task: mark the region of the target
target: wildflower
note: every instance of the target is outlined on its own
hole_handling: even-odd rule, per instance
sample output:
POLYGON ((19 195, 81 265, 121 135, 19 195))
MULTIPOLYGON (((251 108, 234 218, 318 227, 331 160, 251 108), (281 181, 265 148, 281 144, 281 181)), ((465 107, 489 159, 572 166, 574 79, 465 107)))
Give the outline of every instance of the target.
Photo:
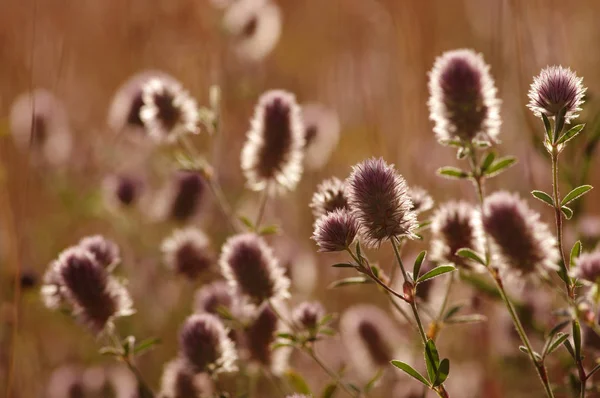
POLYGON ((140 109, 140 119, 143 123, 149 135, 157 141, 166 141, 173 142, 182 134, 198 132, 199 115, 196 102, 182 87, 179 83, 170 79, 152 78, 145 83, 142 89, 142 98, 143 104, 140 109))
POLYGON ((262 238, 254 234, 249 233, 236 235, 228 239, 223 246, 219 263, 223 275, 235 292, 253 304, 258 305, 267 300, 288 298, 290 281, 284 274, 283 270, 274 256, 271 249, 262 238))
POLYGON ((292 317, 294 324, 303 329, 311 331, 316 329, 320 320, 322 319, 325 314, 325 311, 322 305, 318 302, 303 302, 296 307, 293 312, 292 317))
POLYGON ((581 279, 594 284, 598 283, 600 280, 600 251, 593 251, 595 252, 581 254, 577 259, 576 266, 573 270, 574 276, 581 279))
POLYGON ((433 208, 434 203, 433 199, 426 190, 417 186, 413 186, 409 188, 408 193, 411 199, 413 205, 411 210, 417 214, 425 212, 433 208))
POLYGON ((191 227, 184 229, 178 229, 168 238, 164 240, 161 247, 164 255, 165 264, 176 273, 184 276, 191 280, 195 279, 204 272, 210 269, 213 263, 214 259, 213 255, 210 249, 209 239, 201 230, 191 227))
POLYGON ((582 84, 583 78, 579 77, 569 68, 565 68, 561 66, 549 66, 542 70, 539 75, 535 77, 528 95, 530 100, 528 107, 538 118, 543 114, 549 117, 554 117, 559 114, 562 108, 566 108, 565 122, 569 123, 571 119, 577 118, 581 110, 580 106, 584 103, 584 95, 587 89, 582 84))
POLYGON ((245 333, 247 348, 249 352, 250 359, 270 368, 274 374, 278 375, 283 373, 286 369, 288 365, 287 361, 290 351, 284 347, 273 350, 272 345, 276 340, 277 333, 281 331, 281 326, 278 318, 270 304, 266 303, 258 310, 257 315, 245 333))
POLYGON ((333 177, 323 181, 317 186, 317 190, 313 195, 310 207, 316 220, 330 212, 331 212, 337 209, 348 209, 348 200, 346 192, 346 183, 335 177, 333 177))
POLYGON ((100 235, 94 235, 83 238, 79 241, 78 246, 90 252, 95 258, 98 263, 103 267, 110 269, 110 267, 116 265, 121 261, 119 248, 116 243, 100 235))
POLYGON ((340 136, 340 123, 336 112, 319 104, 306 104, 302 106, 302 117, 305 128, 305 154, 304 163, 307 169, 316 170, 324 167, 338 143, 340 136))
POLYGON ((199 313, 203 312, 215 315, 219 315, 219 308, 223 308, 231 312, 234 308, 236 303, 236 298, 231 292, 229 284, 224 281, 217 281, 203 286, 196 291, 195 296, 195 311, 199 313))
POLYGON ((319 251, 326 252, 344 251, 352 244, 357 234, 359 227, 358 223, 354 214, 347 210, 343 209, 337 209, 323 216, 317 220, 312 238, 316 242, 319 247, 319 251))
POLYGON ((120 173, 106 177, 103 183, 103 188, 107 204, 112 208, 127 207, 133 206, 139 199, 143 190, 143 183, 140 178, 134 175, 120 173))
POLYGON ((211 381, 203 374, 195 374, 189 366, 186 366, 185 362, 180 359, 176 359, 167 363, 164 368, 161 380, 161 393, 160 397, 169 398, 189 398, 212 395, 213 386, 211 381))
POLYGON ((205 201, 206 184, 201 175, 196 172, 183 170, 179 170, 174 173, 166 187, 157 205, 158 216, 161 218, 169 218, 179 222, 183 222, 188 220, 198 213, 205 201))
POLYGON ((539 220, 539 215, 530 209, 525 202, 516 194, 511 194, 505 191, 500 191, 494 193, 486 198, 481 219, 483 230, 489 238, 490 249, 492 254, 492 264, 499 266, 508 267, 522 274, 530 274, 536 270, 548 269, 553 270, 558 270, 559 255, 556 242, 547 225, 539 220))
POLYGON ((431 219, 431 246, 429 256, 431 260, 440 263, 450 263, 466 269, 476 269, 481 267, 479 264, 471 260, 455 255, 459 249, 466 248, 474 250, 475 252, 482 253, 483 249, 477 228, 477 224, 476 213, 473 205, 463 201, 451 201, 443 204, 436 210, 431 219))
POLYGON ((263 190, 270 184, 276 183, 280 189, 293 190, 299 181, 302 173, 303 150, 305 143, 302 120, 299 107, 293 94, 280 90, 272 90, 263 94, 260 98, 251 123, 251 128, 247 134, 247 140, 243 148, 241 156, 241 165, 247 180, 248 186, 254 190, 263 190))
POLYGON ((43 89, 37 89, 32 92, 20 95, 12 104, 9 117, 10 130, 18 148, 24 151, 29 151, 34 155, 33 160, 38 163, 56 167, 66 164, 70 159, 73 145, 72 136, 67 113, 63 103, 50 92, 43 89))
POLYGON ((81 369, 71 366, 63 366, 55 370, 51 374, 46 388, 45 395, 49 398, 80 398, 85 396, 84 387, 82 381, 81 369))
POLYGON ((429 75, 429 84, 430 98, 428 103, 430 112, 430 118, 435 124, 434 131, 439 142, 444 143, 453 140, 459 140, 464 143, 469 143, 476 139, 491 141, 496 141, 501 123, 499 112, 500 102, 496 97, 497 91, 492 77, 482 55, 468 49, 460 49, 446 52, 436 59, 434 66, 429 75))
POLYGON ((195 373, 207 372, 212 373, 229 372, 237 370, 235 363, 237 359, 237 355, 233 343, 227 335, 228 332, 218 318, 209 314, 194 314, 187 318, 180 332, 180 346, 181 354, 187 366, 195 373))
POLYGON ((381 158, 377 159, 371 158, 353 166, 352 172, 346 181, 349 206, 360 224, 360 234, 368 247, 377 247, 383 240, 401 236, 413 236, 413 231, 417 226, 416 215, 411 209, 413 205, 408 193, 408 188, 403 177, 397 173, 393 166, 388 164, 381 158))
POLYGON ((281 12, 278 6, 270 0, 239 0, 232 3, 228 8, 223 18, 223 23, 226 29, 234 37, 234 50, 238 57, 244 60, 257 62, 267 56, 274 48, 279 40, 281 34, 282 22, 281 12))

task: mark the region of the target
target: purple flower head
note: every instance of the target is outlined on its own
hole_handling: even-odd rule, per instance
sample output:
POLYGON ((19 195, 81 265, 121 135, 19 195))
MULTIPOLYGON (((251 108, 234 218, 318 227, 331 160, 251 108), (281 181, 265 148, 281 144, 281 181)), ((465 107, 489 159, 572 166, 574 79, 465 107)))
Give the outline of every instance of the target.
POLYGON ((337 209, 348 209, 348 200, 346 192, 346 186, 345 182, 335 177, 333 177, 323 181, 317 186, 317 190, 313 195, 310 207, 316 220, 322 216, 337 209))
POLYGON ((475 207, 471 203, 451 201, 443 204, 434 213, 431 220, 431 245, 429 258, 438 263, 452 263, 458 267, 462 267, 468 269, 476 269, 481 267, 479 264, 471 260, 455 255, 458 250, 464 248, 469 248, 479 253, 483 253, 483 247, 477 227, 477 221, 475 207))
POLYGON ((98 263, 109 270, 121 261, 119 248, 116 243, 100 235, 94 235, 83 238, 79 242, 79 247, 90 252, 95 258, 98 263))
POLYGON ((271 90, 260 96, 241 156, 241 165, 250 188, 258 191, 263 190, 270 184, 276 184, 280 190, 293 190, 299 181, 303 170, 302 164, 303 160, 305 140, 300 109, 293 94, 280 90, 271 90))
POLYGON ((413 186, 409 188, 408 193, 411 199, 413 205, 411 210, 417 214, 425 212, 433 208, 434 203, 433 199, 426 190, 417 186, 413 186))
POLYGON ((340 135, 340 123, 337 113, 333 110, 319 104, 304 104, 302 107, 302 117, 305 127, 305 156, 304 163, 307 168, 313 170, 322 169, 326 164, 339 141, 340 135))
POLYGON ((229 284, 225 281, 217 281, 199 288, 195 294, 195 311, 199 313, 209 313, 215 315, 219 315, 218 309, 221 307, 231 312, 236 303, 236 298, 232 293, 229 284))
POLYGON ((413 236, 413 232, 417 225, 416 215, 411 209, 413 205, 408 193, 408 188, 403 177, 397 173, 393 166, 388 164, 381 158, 370 158, 352 167, 352 172, 346 181, 349 207, 357 219, 360 225, 360 235, 367 247, 378 247, 383 240, 401 236, 413 236))
POLYGON ((312 238, 316 242, 319 247, 319 251, 324 252, 344 251, 351 245, 355 238, 359 228, 357 220, 353 213, 345 209, 337 209, 323 216, 317 220, 312 238))
POLYGON ((170 217, 178 221, 185 221, 192 217, 196 212, 200 206, 206 189, 205 182, 199 173, 188 171, 178 171, 174 177, 172 201, 170 204, 170 217))
POLYGON ((446 52, 436 59, 434 66, 429 75, 429 84, 430 98, 428 103, 430 111, 430 118, 435 124, 434 130, 439 142, 444 143, 457 139, 468 144, 475 139, 481 139, 491 141, 496 141, 501 123, 499 112, 500 102, 496 96, 497 91, 488 66, 481 55, 469 49, 460 49, 446 52))
POLYGON ((569 68, 565 68, 561 66, 549 66, 542 70, 539 75, 535 77, 528 95, 530 100, 528 107, 538 118, 543 114, 549 117, 553 117, 557 115, 564 106, 566 109, 565 122, 569 123, 571 119, 577 118, 583 102, 584 95, 587 89, 582 85, 583 78, 579 77, 569 68))
POLYGON ((214 262, 214 257, 210 247, 210 243, 208 238, 201 230, 191 227, 187 227, 189 228, 177 230, 168 238, 162 243, 162 249, 164 256, 164 260, 168 267, 172 269, 175 273, 182 275, 191 280, 195 280, 203 273, 209 270, 214 262))
POLYGON ((209 378, 204 374, 195 374, 193 370, 186 364, 185 360, 180 359, 176 359, 167 363, 164 368, 161 380, 161 398, 194 398, 212 394, 213 386, 209 378))
POLYGON ((555 238, 550 231, 547 225, 539 220, 539 214, 531 210, 524 201, 516 194, 512 194, 505 191, 500 191, 494 193, 486 198, 480 222, 484 232, 489 238, 490 249, 492 254, 492 264, 509 268, 521 274, 530 274, 537 270, 558 270, 559 255, 555 238))
POLYGON ((208 373, 230 372, 237 369, 235 363, 237 356, 233 343, 227 335, 228 332, 218 318, 209 314, 194 314, 187 318, 180 332, 179 337, 181 356, 187 365, 195 373, 207 372, 208 373))
POLYGON ((281 326, 278 318, 275 312, 269 303, 264 303, 259 309, 255 318, 248 328, 246 329, 245 338, 250 359, 264 366, 268 367, 276 374, 281 374, 287 367, 287 362, 289 351, 284 348, 273 350, 272 345, 276 340, 277 333, 281 331, 281 326))
POLYGON ((577 260, 576 266, 573 270, 574 276, 581 279, 594 284, 600 282, 600 251, 593 251, 595 252, 581 254, 577 260))
POLYGON ((289 298, 289 290, 290 281, 284 274, 284 269, 280 266, 271 249, 262 238, 254 234, 249 233, 236 235, 228 239, 223 246, 219 264, 223 275, 233 289, 240 297, 244 297, 250 304, 259 305, 265 300, 289 298))
POLYGON ((322 305, 318 302, 303 302, 296 307, 293 312, 292 317, 294 324, 303 329, 311 331, 316 329, 319 322, 323 317, 325 315, 325 311, 322 305))

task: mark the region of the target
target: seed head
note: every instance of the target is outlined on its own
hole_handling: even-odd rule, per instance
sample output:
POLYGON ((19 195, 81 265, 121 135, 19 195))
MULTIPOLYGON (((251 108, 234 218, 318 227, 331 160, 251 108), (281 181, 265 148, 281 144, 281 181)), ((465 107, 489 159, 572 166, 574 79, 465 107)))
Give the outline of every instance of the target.
POLYGON ((413 231, 417 226, 416 215, 411 209, 413 205, 408 193, 408 188, 403 177, 397 173, 393 165, 389 165, 381 158, 370 158, 352 167, 352 172, 346 181, 349 207, 357 219, 360 225, 360 235, 367 247, 378 247, 383 240, 390 239, 400 236, 413 236, 413 231))
POLYGON ((348 209, 348 200, 346 192, 346 183, 335 177, 333 177, 323 181, 317 186, 317 190, 313 195, 310 206, 312 211, 316 221, 322 216, 337 209, 348 209))
POLYGON ((267 300, 288 298, 290 281, 284 274, 284 269, 280 266, 271 249, 262 238, 254 234, 249 233, 236 235, 228 239, 223 246, 219 262, 222 273, 236 294, 243 298, 251 304, 258 305, 267 300))
POLYGON ((483 253, 483 247, 477 227, 477 216, 473 205, 463 201, 458 202, 454 201, 450 201, 443 204, 436 210, 431 219, 431 238, 430 259, 435 262, 440 263, 450 263, 466 269, 480 269, 481 265, 471 260, 455 255, 458 250, 464 248, 469 248, 479 253, 483 253))
POLYGON ((236 304, 236 298, 232 293, 229 284, 224 281, 217 281, 203 286, 196 291, 195 296, 195 311, 199 313, 207 313, 215 315, 219 315, 218 309, 221 307, 226 309, 231 312, 234 308, 236 304))
POLYGON ((218 318, 209 314, 194 314, 187 318, 180 332, 179 336, 181 355, 187 366, 195 373, 205 372, 210 373, 231 372, 237 370, 235 363, 237 359, 237 355, 233 343, 229 338, 227 334, 228 332, 218 318))
POLYGON ((408 193, 413 205, 411 210, 417 214, 425 212, 433 208, 434 203, 433 199, 426 190, 417 186, 413 186, 409 188, 408 193))
POLYGON ((319 322, 323 317, 325 315, 325 311, 322 305, 318 302, 303 302, 296 307, 293 312, 292 317, 295 325, 302 329, 311 331, 316 329, 319 322))
POLYGON ((301 177, 305 141, 300 109, 293 94, 280 90, 272 90, 263 94, 260 98, 251 123, 251 128, 247 135, 247 140, 243 148, 241 158, 241 165, 250 188, 257 191, 264 190, 271 183, 275 183, 282 190, 294 190, 301 177))
POLYGON ((459 140, 465 143, 469 143, 475 139, 490 141, 496 141, 501 123, 499 112, 500 102, 496 96, 497 92, 494 81, 489 72, 490 68, 485 62, 482 55, 468 49, 460 49, 446 52, 436 59, 434 66, 429 75, 429 84, 430 98, 428 103, 430 112, 430 118, 435 124, 434 131, 439 142, 444 144, 451 140, 459 140))
POLYGON ((337 209, 319 218, 316 222, 314 232, 312 238, 316 242, 319 247, 319 251, 324 252, 344 251, 352 244, 357 234, 359 227, 357 220, 354 214, 345 209, 337 209))
POLYGON ((157 77, 151 79, 145 83, 142 89, 142 98, 143 104, 140 109, 140 119, 143 123, 150 137, 154 138, 157 142, 174 142, 180 135, 190 133, 197 133, 198 129, 199 115, 196 102, 182 87, 181 84, 170 79, 162 79, 157 77))
POLYGON ((164 368, 161 380, 161 398, 199 398, 212 393, 212 384, 210 379, 206 378, 204 374, 194 374, 193 370, 181 359, 176 359, 167 363, 164 368))
POLYGON ((281 374, 288 366, 287 360, 290 352, 283 347, 273 351, 272 345, 276 340, 276 334, 281 331, 281 326, 278 318, 276 314, 268 303, 264 303, 259 309, 255 318, 245 333, 245 338, 250 359, 262 365, 270 368, 274 374, 281 374))
POLYGON ((492 263, 500 266, 507 267, 521 274, 530 274, 537 270, 558 270, 559 255, 556 242, 547 225, 539 220, 540 215, 531 210, 524 201, 516 194, 512 194, 505 191, 500 191, 494 193, 486 198, 480 222, 489 239, 490 248, 492 255, 492 263))
POLYGON ((305 128, 305 156, 304 163, 307 169, 315 170, 322 169, 326 164, 339 141, 340 135, 340 123, 336 112, 320 104, 306 104, 302 106, 302 116, 305 128))
POLYGON ((100 266, 109 269, 113 267, 121 261, 119 248, 116 243, 100 235, 93 235, 81 239, 78 245, 83 249, 89 251, 94 257, 100 266))
POLYGON ((581 110, 580 106, 584 103, 584 95, 587 89, 582 84, 583 78, 579 77, 569 68, 565 68, 561 66, 549 66, 542 70, 539 75, 535 77, 528 95, 530 100, 528 107, 538 118, 543 114, 549 117, 553 117, 559 114, 560 110, 566 106, 565 122, 569 123, 571 119, 577 118, 581 110))
POLYGON ((600 282, 600 251, 595 251, 590 253, 584 253, 579 256, 576 263, 576 267, 573 271, 575 277, 582 279, 593 284, 600 282))
POLYGON ((208 237, 199 229, 192 227, 176 230, 169 238, 165 239, 162 245, 162 249, 165 264, 176 273, 184 276, 191 280, 195 280, 203 273, 209 270, 214 262, 214 257, 211 251, 208 237))

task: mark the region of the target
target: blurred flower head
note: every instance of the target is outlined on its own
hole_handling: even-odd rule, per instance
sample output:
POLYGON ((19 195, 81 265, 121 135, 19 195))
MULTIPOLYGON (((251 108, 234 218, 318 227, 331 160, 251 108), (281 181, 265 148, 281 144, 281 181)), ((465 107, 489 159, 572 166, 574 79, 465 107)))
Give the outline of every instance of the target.
POLYGON ((93 235, 91 236, 85 237, 79 241, 78 245, 85 250, 89 251, 95 258, 99 265, 110 270, 113 267, 121 261, 119 248, 116 243, 108 239, 101 235, 93 235))
POLYGON ((417 214, 425 212, 432 209, 434 205, 433 199, 429 193, 423 188, 418 186, 413 186, 409 188, 408 194, 412 202, 412 206, 411 210, 417 214))
POLYGON ((301 329, 310 331, 315 330, 321 320, 325 314, 325 310, 321 304, 321 303, 315 301, 313 302, 304 302, 298 305, 294 310, 292 314, 292 318, 295 325, 301 329))
POLYGON ((584 95, 587 89, 583 86, 582 82, 583 78, 579 77, 569 68, 565 68, 561 66, 550 66, 543 69, 538 76, 535 77, 528 95, 530 100, 528 107, 538 118, 543 114, 549 117, 557 116, 562 108, 566 108, 565 122, 569 123, 571 119, 577 118, 581 110, 580 106, 584 103, 584 95))
POLYGON ((488 241, 492 256, 492 264, 496 266, 505 267, 521 274, 532 274, 535 270, 558 270, 559 255, 555 238, 550 231, 547 225, 539 220, 540 216, 529 208, 524 200, 516 194, 512 194, 505 191, 499 191, 488 196, 485 200, 480 222, 484 232, 489 237, 488 241))
POLYGON ((155 76, 143 84, 142 91, 142 100, 143 104, 140 109, 140 119, 143 123, 147 131, 149 136, 159 142, 167 141, 172 142, 176 141, 179 136, 183 134, 194 133, 198 132, 199 115, 196 101, 182 88, 181 84, 171 79, 163 79, 155 76))
POLYGON ((315 220, 317 220, 322 216, 337 209, 348 209, 348 200, 346 192, 346 183, 336 177, 332 177, 321 182, 317 187, 310 204, 315 220))
POLYGON ((476 269, 481 267, 481 265, 471 260, 455 255, 458 250, 464 248, 469 248, 479 253, 483 253, 483 248, 477 227, 477 216, 474 205, 463 201, 451 201, 443 204, 433 213, 431 220, 431 245, 429 255, 430 259, 438 263, 449 263, 468 269, 476 269))
POLYGON ((184 170, 177 170, 171 177, 163 189, 162 193, 157 199, 155 211, 158 219, 170 219, 180 222, 184 222, 194 217, 201 209, 205 203, 207 186, 202 176, 196 172, 184 170))
POLYGON ((355 215, 346 209, 337 209, 322 216, 316 221, 314 231, 312 238, 317 244, 320 252, 333 252, 346 250, 353 242, 358 232, 359 226, 355 215))
POLYGON ((237 0, 228 7, 223 18, 223 24, 226 30, 232 35, 234 42, 234 50, 237 56, 241 59, 254 62, 259 61, 268 55, 274 48, 278 42, 281 34, 282 24, 282 18, 280 8, 270 0, 237 0))
POLYGON ((284 347, 273 350, 272 346, 276 339, 276 334, 282 331, 282 327, 278 318, 270 303, 264 303, 258 310, 257 314, 245 333, 245 339, 249 357, 253 361, 270 368, 274 375, 281 375, 288 367, 288 362, 290 350, 284 347))
POLYGON ((290 281, 284 274, 283 270, 274 256, 272 250, 261 237, 250 233, 236 235, 228 239, 223 246, 219 264, 223 275, 235 292, 251 304, 258 305, 267 300, 275 300, 288 298, 290 281))
POLYGON ((445 52, 437 58, 429 75, 429 84, 430 98, 428 103, 430 112, 430 118, 435 124, 434 131, 439 142, 444 144, 452 140, 459 140, 465 143, 469 143, 476 139, 491 141, 496 141, 501 123, 500 114, 500 102, 497 98, 497 90, 488 66, 481 55, 469 49, 459 49, 445 52))
POLYGON ((322 169, 328 161, 340 138, 340 123, 336 112, 319 104, 304 104, 302 107, 302 116, 305 132, 305 154, 304 163, 307 169, 314 170, 322 169))
POLYGON ((276 185, 270 189, 277 187, 281 190, 294 190, 302 175, 305 139, 300 111, 294 95, 282 90, 272 90, 263 94, 260 98, 253 117, 241 155, 241 165, 249 187, 254 190, 264 190, 270 185, 276 185))
POLYGON ((204 374, 195 374, 190 367, 186 365, 184 361, 180 359, 176 359, 167 363, 164 367, 163 374, 161 380, 161 392, 159 397, 164 398, 197 398, 212 395, 213 386, 209 377, 204 374))
POLYGON ((187 365, 195 373, 200 373, 205 372, 210 373, 231 372, 237 370, 236 362, 237 360, 237 354, 233 342, 229 339, 227 331, 220 320, 212 314, 193 314, 187 318, 180 332, 179 336, 181 355, 187 365))
POLYGON ((417 224, 416 215, 411 209, 413 205, 408 192, 408 188, 403 177, 397 173, 393 165, 389 165, 381 158, 370 158, 354 166, 350 175, 346 181, 349 207, 357 219, 360 225, 360 237, 368 247, 378 247, 383 240, 391 239, 395 237, 406 236, 412 237, 417 224))
POLYGON ((85 396, 85 392, 82 380, 82 370, 72 366, 62 366, 53 371, 49 379, 45 392, 45 396, 49 398, 82 398, 85 396))
POLYGON ((69 162, 73 147, 72 136, 67 113, 63 103, 50 92, 43 89, 37 89, 32 92, 23 94, 16 98, 12 105, 9 117, 10 129, 17 147, 23 151, 30 151, 34 162, 43 165, 47 165, 55 167, 64 165, 69 162))
POLYGON ((190 280, 195 280, 203 273, 209 270, 214 262, 214 257, 210 247, 210 243, 208 238, 200 229, 193 227, 189 227, 184 229, 178 229, 173 232, 171 236, 164 240, 161 247, 164 257, 165 264, 177 274, 183 275, 190 280))
POLYGON ((232 293, 229 284, 225 281, 217 281, 203 286, 196 291, 194 300, 195 304, 194 307, 196 312, 203 313, 203 312, 215 315, 219 315, 219 308, 223 308, 230 312, 235 312, 236 298, 232 293))
POLYGON ((143 191, 144 185, 142 179, 135 175, 124 173, 117 173, 119 174, 110 175, 105 178, 102 185, 105 201, 109 208, 116 209, 134 206, 139 200, 143 191))
POLYGON ((597 284, 600 280, 600 251, 593 251, 595 252, 581 254, 577 259, 576 263, 576 267, 572 270, 575 277, 582 279, 593 284, 597 284))

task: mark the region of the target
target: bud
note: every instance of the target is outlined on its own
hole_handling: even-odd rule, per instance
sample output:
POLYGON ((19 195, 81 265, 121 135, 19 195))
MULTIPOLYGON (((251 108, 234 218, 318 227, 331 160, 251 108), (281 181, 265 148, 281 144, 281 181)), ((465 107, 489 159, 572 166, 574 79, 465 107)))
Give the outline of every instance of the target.
POLYGON ((318 185, 316 191, 313 195, 310 207, 316 220, 325 215, 337 209, 348 209, 348 201, 345 182, 335 177, 325 180, 318 185))
POLYGON ((303 302, 296 307, 293 312, 292 317, 294 324, 300 328, 306 330, 313 331, 316 329, 319 322, 323 317, 325 315, 325 311, 322 305, 318 302, 303 302))

